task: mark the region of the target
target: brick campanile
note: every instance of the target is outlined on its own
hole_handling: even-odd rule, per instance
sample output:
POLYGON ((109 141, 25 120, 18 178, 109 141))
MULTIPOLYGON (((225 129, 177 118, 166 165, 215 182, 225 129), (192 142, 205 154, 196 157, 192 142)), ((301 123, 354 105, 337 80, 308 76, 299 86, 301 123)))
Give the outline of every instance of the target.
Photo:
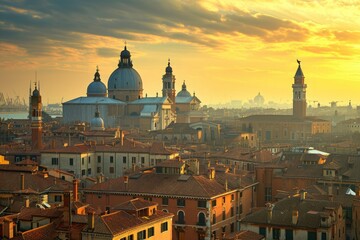
POLYGON ((306 97, 306 90, 307 86, 304 82, 305 77, 303 73, 301 67, 300 62, 301 61, 297 60, 298 64, 298 68, 294 77, 294 84, 292 85, 293 91, 293 116, 296 118, 302 119, 306 117, 306 110, 307 106, 306 97))
POLYGON ((42 102, 40 92, 40 86, 38 91, 37 86, 35 82, 35 88, 31 96, 30 110, 31 112, 31 124, 32 138, 31 136, 32 142, 32 149, 36 149, 37 150, 42 148, 42 102))

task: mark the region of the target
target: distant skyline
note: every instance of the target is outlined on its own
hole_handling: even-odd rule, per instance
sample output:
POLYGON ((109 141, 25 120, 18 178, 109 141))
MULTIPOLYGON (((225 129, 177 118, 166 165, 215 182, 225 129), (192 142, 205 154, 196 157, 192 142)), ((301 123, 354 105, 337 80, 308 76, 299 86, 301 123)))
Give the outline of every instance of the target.
POLYGON ((239 100, 246 103, 260 92, 267 101, 291 103, 293 78, 297 68, 296 58, 300 60, 305 77, 308 105, 312 105, 314 101, 319 101, 323 107, 331 101, 338 101, 338 105, 347 105, 350 99, 354 106, 360 104, 360 1, 297 1, 279 0, 227 1, 135 0, 129 1, 113 0, 97 1, 93 0, 81 1, 64 0, 60 1, 40 0, 31 1, 19 0, 3 0, 0 4, 0 70, 1 74, 0 91, 6 96, 28 98, 29 83, 35 81, 35 71, 41 84, 41 92, 44 104, 57 103, 86 95, 86 88, 93 80, 96 66, 99 66, 102 81, 106 84, 110 75, 117 67, 120 52, 124 49, 124 42, 131 53, 134 67, 143 79, 144 95, 155 96, 157 92, 161 95, 162 83, 161 79, 169 58, 176 78, 176 90, 180 91, 184 79, 189 91, 199 97, 203 105, 224 103, 239 100))

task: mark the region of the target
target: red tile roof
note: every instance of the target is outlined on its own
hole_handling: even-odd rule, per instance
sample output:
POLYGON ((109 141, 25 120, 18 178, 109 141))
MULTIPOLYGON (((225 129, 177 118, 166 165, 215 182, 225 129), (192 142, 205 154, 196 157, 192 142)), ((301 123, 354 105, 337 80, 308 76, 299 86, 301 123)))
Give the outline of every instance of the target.
POLYGON ((86 192, 115 192, 132 193, 154 195, 163 195, 175 197, 203 198, 208 199, 226 192, 224 186, 215 180, 211 180, 202 175, 183 175, 161 174, 156 174, 151 172, 149 173, 140 173, 129 177, 127 186, 125 185, 123 177, 108 180, 109 181, 93 185, 90 189, 84 190, 86 192), (187 176, 186 179, 180 177, 182 176, 187 176))

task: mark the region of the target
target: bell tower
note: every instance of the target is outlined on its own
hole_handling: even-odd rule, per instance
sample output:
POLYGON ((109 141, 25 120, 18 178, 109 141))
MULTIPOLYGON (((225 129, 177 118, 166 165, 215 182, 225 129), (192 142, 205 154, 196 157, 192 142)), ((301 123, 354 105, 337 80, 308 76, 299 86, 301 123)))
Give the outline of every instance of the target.
POLYGON ((32 149, 33 149, 37 150, 42 148, 42 102, 40 92, 40 85, 38 90, 37 85, 35 81, 35 89, 34 89, 30 98, 31 102, 30 104, 31 118, 31 124, 32 138, 31 136, 32 142, 32 149))
POLYGON ((294 84, 292 85, 293 91, 293 117, 300 119, 302 119, 306 117, 306 109, 307 105, 306 98, 306 90, 307 86, 304 82, 305 77, 303 73, 300 65, 301 61, 297 60, 298 66, 297 70, 294 77, 294 84))
POLYGON ((175 107, 175 79, 175 75, 173 75, 172 67, 170 65, 170 58, 168 61, 168 65, 165 70, 166 70, 165 76, 164 74, 162 78, 163 86, 162 93, 163 97, 164 97, 168 96, 171 100, 173 102, 173 106, 171 107, 175 107))

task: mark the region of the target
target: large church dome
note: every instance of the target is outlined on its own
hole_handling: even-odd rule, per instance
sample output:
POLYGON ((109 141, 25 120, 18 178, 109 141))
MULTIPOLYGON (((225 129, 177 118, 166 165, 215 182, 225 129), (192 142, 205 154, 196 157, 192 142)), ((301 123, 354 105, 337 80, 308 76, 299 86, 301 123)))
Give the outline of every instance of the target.
POLYGON ((105 84, 102 82, 101 81, 99 71, 97 68, 95 75, 94 76, 94 81, 88 85, 87 92, 87 96, 90 97, 105 97, 107 96, 107 92, 105 84))
POLYGON ((120 53, 120 60, 117 69, 113 71, 109 78, 108 83, 109 96, 123 101, 131 101, 142 97, 143 86, 141 77, 137 71, 133 67, 131 59, 131 55, 125 46, 124 50, 120 53))

